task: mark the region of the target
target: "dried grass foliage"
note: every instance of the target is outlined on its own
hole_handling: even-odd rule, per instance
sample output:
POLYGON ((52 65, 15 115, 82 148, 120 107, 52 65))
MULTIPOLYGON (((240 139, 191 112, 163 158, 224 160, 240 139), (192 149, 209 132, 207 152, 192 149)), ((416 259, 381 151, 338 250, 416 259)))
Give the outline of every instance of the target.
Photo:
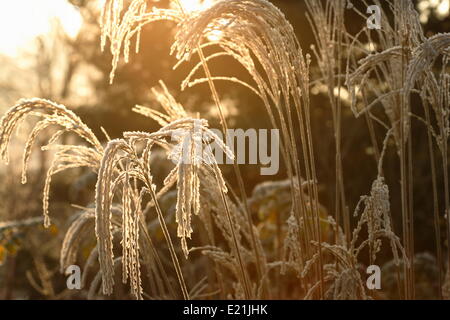
MULTIPOLYGON (((336 142, 336 205, 334 217, 323 215, 319 200, 314 149, 310 119, 310 66, 313 58, 304 54, 291 25, 280 10, 267 0, 222 0, 203 10, 193 13, 178 9, 148 8, 145 0, 107 0, 102 13, 102 50, 108 45, 113 55, 111 78, 112 82, 122 55, 128 63, 132 39, 138 51, 142 27, 155 21, 168 20, 175 23, 176 34, 172 50, 178 60, 176 67, 198 56, 199 61, 181 84, 181 91, 202 83, 209 83, 214 101, 221 108, 214 82, 229 81, 246 87, 261 99, 272 125, 282 132, 282 152, 287 171, 283 186, 289 207, 280 228, 282 236, 276 257, 268 256, 260 231, 247 219, 248 203, 230 191, 209 146, 214 143, 232 160, 234 154, 210 129, 207 121, 193 117, 175 99, 163 83, 152 93, 164 112, 137 105, 134 111, 157 122, 162 127, 156 132, 125 132, 121 139, 109 140, 105 146, 76 115, 65 107, 43 99, 23 100, 9 110, 0 121, 0 154, 7 162, 9 144, 13 133, 26 117, 33 116, 38 119, 24 148, 22 182, 26 184, 26 171, 33 144, 40 133, 51 126, 59 128, 42 150, 54 150, 55 154, 45 182, 43 206, 45 226, 49 227, 49 195, 52 176, 71 168, 87 167, 97 174, 94 207, 80 214, 68 229, 61 251, 61 271, 75 262, 81 241, 95 231, 97 244, 86 261, 83 284, 98 259, 99 269, 91 284, 89 297, 96 298, 101 284, 103 294, 110 295, 114 292, 116 271, 121 268, 122 282, 129 282, 131 293, 135 298, 201 298, 205 289, 222 291, 221 297, 243 299, 281 297, 348 299, 371 299, 360 273, 360 254, 368 250, 371 263, 376 263, 384 239, 389 244, 396 266, 403 266, 406 277, 404 288, 406 298, 414 298, 414 250, 412 222, 411 165, 411 96, 419 95, 429 118, 424 119, 431 142, 438 146, 443 163, 448 235, 450 240, 450 206, 448 176, 448 158, 450 82, 448 71, 450 34, 440 34, 426 39, 411 1, 388 1, 387 6, 375 1, 381 7, 393 10, 395 22, 384 21, 381 31, 364 30, 354 37, 345 28, 346 1, 307 0, 308 17, 317 41, 313 51, 322 78, 314 82, 326 86, 332 110, 336 142), (381 122, 387 129, 379 159, 379 171, 368 196, 363 196, 353 214, 358 221, 352 231, 346 201, 340 154, 342 100, 334 93, 342 91, 346 85, 350 93, 352 110, 356 116, 365 115, 370 127, 381 122), (395 140, 402 170, 403 239, 397 236, 392 224, 389 190, 383 175, 384 155, 392 136, 395 140), (193 252, 200 251, 207 260, 217 285, 203 280, 189 290, 184 273, 190 268, 179 261, 180 250, 189 263, 193 252), (230 57, 242 65, 252 77, 252 84, 230 77, 212 76, 207 65, 222 56, 230 57), (154 182, 153 155, 161 150, 175 166, 158 189, 154 182), (173 189, 177 190, 174 218, 179 246, 172 241, 168 218, 160 203, 173 189), (171 271, 153 243, 149 221, 158 221, 170 256, 171 271), (294 293, 282 292, 286 281, 279 276, 297 276, 299 285, 294 293), (80 145, 58 145, 59 138, 68 132, 80 137, 80 145), (202 247, 190 248, 188 242, 201 226, 204 231, 202 247), (383 106, 389 125, 375 118, 371 112, 378 105, 383 106), (368 52, 362 36, 379 44, 376 52, 368 52), (221 50, 205 57, 202 49, 214 46, 221 50), (323 239, 323 227, 332 230, 333 240, 323 239), (122 256, 116 258, 114 246, 119 238, 122 256), (151 288, 147 295, 143 288, 144 273, 151 288), (175 270, 178 287, 174 287, 170 275, 175 270), (441 59, 441 71, 436 73, 434 66, 441 59), (363 229, 369 235, 362 239, 363 229), (205 76, 197 76, 203 69, 205 76)), ((280 183, 268 183, 264 187, 265 192, 279 193, 280 183)), ((443 213, 436 211, 434 219, 439 220, 443 213)), ((443 292, 448 289, 448 270, 443 292)))

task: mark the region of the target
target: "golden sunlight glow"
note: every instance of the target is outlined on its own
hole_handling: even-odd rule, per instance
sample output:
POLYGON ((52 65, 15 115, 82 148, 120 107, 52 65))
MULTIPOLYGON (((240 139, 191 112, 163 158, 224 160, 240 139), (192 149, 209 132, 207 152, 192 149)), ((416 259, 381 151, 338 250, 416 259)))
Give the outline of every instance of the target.
POLYGON ((219 30, 214 30, 210 32, 207 37, 208 37, 209 41, 214 42, 218 41, 222 38, 223 32, 219 30))
POLYGON ((450 0, 444 0, 438 5, 437 9, 437 13, 439 17, 443 19, 449 16, 450 8, 450 0))
MULTIPOLYGON (((210 41, 215 42, 213 41, 218 41, 222 38, 223 34, 223 31, 216 29, 212 29, 207 36, 209 40, 210 41)), ((230 20, 228 19, 221 19, 217 22, 220 28, 218 29, 226 27, 230 24, 230 20)))
POLYGON ((188 12, 196 11, 204 9, 210 6, 213 2, 213 0, 178 0, 181 4, 182 5, 184 10, 188 12))
POLYGON ((1 35, 0 48, 0 54, 12 56, 17 55, 19 51, 30 43, 36 36, 47 33, 52 29, 52 21, 59 20, 66 33, 72 37, 76 36, 82 24, 82 19, 80 13, 71 5, 67 1, 59 0, 14 0, 12 1, 1 1, 0 6, 0 30, 1 35))
POLYGON ((450 0, 421 0, 418 4, 418 9, 420 13, 420 19, 422 23, 427 23, 432 12, 438 19, 443 20, 449 17, 450 13, 450 0))
MULTIPOLYGON (((175 0, 172 2, 176 5, 180 4, 185 12, 193 12, 206 9, 207 8, 214 4, 215 0, 175 0)), ((211 41, 218 41, 222 38, 223 32, 219 30, 211 30, 207 36, 210 42, 211 41)), ((227 19, 223 19, 219 22, 225 26, 228 22, 229 23, 227 19)))

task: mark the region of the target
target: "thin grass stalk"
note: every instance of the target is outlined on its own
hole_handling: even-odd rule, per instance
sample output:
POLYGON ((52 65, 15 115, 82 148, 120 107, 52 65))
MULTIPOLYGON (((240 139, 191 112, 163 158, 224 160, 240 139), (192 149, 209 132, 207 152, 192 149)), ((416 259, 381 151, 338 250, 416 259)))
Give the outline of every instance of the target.
MULTIPOLYGON (((262 279, 264 263, 260 263, 261 261, 261 255, 256 244, 256 238, 253 226, 254 226, 252 218, 249 209, 248 200, 245 189, 241 172, 239 167, 237 163, 237 158, 235 158, 233 163, 233 167, 238 183, 242 200, 244 204, 244 208, 251 237, 251 241, 252 249, 255 253, 256 263, 256 268, 259 282, 262 279)), ((212 95, 214 102, 219 112, 221 120, 222 129, 225 135, 227 134, 228 130, 228 125, 223 113, 223 109, 214 83, 206 60, 202 50, 199 45, 197 48, 200 59, 201 59, 206 76, 208 78, 208 82, 212 95)), ((233 227, 230 225, 231 229, 233 227)))
MULTIPOLYGON (((445 210, 444 214, 446 218, 446 224, 447 242, 450 243, 450 196, 448 164, 448 143, 450 134, 447 123, 449 98, 448 91, 448 80, 443 79, 444 70, 448 63, 448 57, 445 57, 443 61, 443 65, 441 73, 441 89, 436 88, 437 83, 432 74, 428 73, 427 77, 432 79, 430 86, 431 104, 435 110, 436 118, 439 128, 439 137, 436 137, 442 159, 444 192, 445 210), (439 96, 442 89, 443 93, 443 96, 439 96)), ((448 34, 440 35, 448 46, 448 39, 450 39, 448 34)), ((447 266, 447 271, 450 267, 450 255, 448 255, 447 266)), ((425 96, 423 103, 427 106, 429 105, 425 96)), ((432 53, 436 55, 437 51, 432 53)))
MULTIPOLYGON (((225 294, 225 289, 222 268, 218 262, 216 261, 212 261, 212 263, 214 267, 214 273, 213 277, 215 276, 220 292, 221 297, 222 299, 226 299, 225 294)), ((211 211, 207 210, 206 215, 206 220, 207 221, 203 222, 209 226, 204 228, 207 230, 210 229, 211 231, 213 227, 212 222, 211 211)), ((205 237, 208 238, 209 242, 214 247, 216 247, 216 241, 213 232, 206 232, 206 233, 205 237)), ((206 239, 205 242, 206 244, 206 239)))
MULTIPOLYGON (((410 253, 409 238, 409 227, 408 229, 409 222, 407 194, 407 184, 406 167, 405 150, 404 123, 404 104, 403 99, 401 96, 400 111, 400 144, 401 142, 400 151, 400 168, 401 190, 402 223, 403 237, 403 242, 407 253, 409 258, 411 258, 409 254, 410 253)), ((410 291, 410 271, 408 266, 404 263, 404 281, 405 299, 409 300, 411 298, 410 291)), ((402 69, 403 67, 403 61, 402 63, 402 69)))
MULTIPOLYGON (((441 151, 442 159, 443 170, 444 180, 444 187, 445 215, 447 219, 447 242, 450 247, 450 190, 448 162, 449 153, 448 152, 448 146, 450 131, 449 133, 448 128, 445 128, 445 117, 444 112, 440 112, 440 118, 441 116, 440 123, 441 123, 440 127, 442 143, 441 151)), ((447 270, 450 270, 450 254, 447 254, 448 258, 447 266, 447 270)), ((445 103, 445 99, 443 99, 442 108, 449 107, 444 105, 445 103)), ((447 100, 447 105, 449 102, 447 100)))
MULTIPOLYGON (((376 164, 380 161, 381 154, 380 156, 380 150, 378 144, 374 126, 372 118, 370 116, 370 111, 369 111, 365 113, 364 113, 367 125, 368 125, 369 134, 372 142, 372 145, 374 149, 376 164)), ((381 168, 382 171, 379 174, 383 175, 383 169, 381 168)), ((367 100, 364 98, 366 104, 367 106, 367 100)))
MULTIPOLYGON (((319 47, 319 52, 315 52, 316 56, 323 65, 320 68, 324 79, 326 79, 327 90, 332 112, 335 141, 336 154, 335 159, 335 221, 339 226, 341 222, 341 215, 347 241, 351 239, 350 224, 350 218, 346 204, 346 199, 344 185, 341 150, 342 130, 341 126, 342 110, 341 93, 342 85, 341 81, 342 65, 342 50, 344 39, 348 45, 345 28, 343 25, 343 10, 347 2, 341 0, 335 1, 325 1, 325 8, 321 0, 309 0, 307 3, 309 13, 307 18, 314 32, 316 42, 319 47), (335 96, 334 91, 336 87, 339 93, 335 96), (337 48, 333 49, 330 54, 330 47, 337 48)), ((338 240, 336 235, 336 243, 338 240)))
POLYGON ((346 206, 346 199, 344 185, 342 161, 342 154, 341 150, 342 146, 342 107, 341 92, 342 86, 341 86, 342 62, 341 64, 342 56, 342 48, 344 29, 343 22, 343 17, 340 13, 344 10, 340 6, 345 6, 346 2, 342 1, 338 1, 335 17, 337 26, 338 42, 337 52, 338 70, 338 75, 337 84, 338 92, 336 106, 337 107, 336 114, 335 134, 336 136, 336 196, 341 198, 337 198, 336 207, 337 209, 339 205, 342 212, 344 228, 344 232, 347 238, 347 242, 350 242, 350 220, 348 210, 346 206))
MULTIPOLYGON (((390 129, 389 129, 387 133, 384 141, 382 150, 380 154, 380 158, 378 162, 378 175, 382 177, 383 167, 383 162, 385 154, 387 149, 387 145, 388 141, 394 133, 394 129, 396 124, 394 124, 394 126, 390 129)), ((405 293, 402 291, 401 272, 400 268, 398 265, 395 267, 396 271, 396 278, 398 293, 401 300, 402 298, 402 293, 405 293)), ((390 212, 389 220, 393 230, 395 229, 393 218, 392 219, 392 215, 390 212)), ((406 261, 404 261, 404 264, 406 264, 406 261)))
MULTIPOLYGON (((169 232, 163 215, 156 196, 155 192, 151 189, 149 189, 149 192, 152 198, 162 230, 166 241, 169 247, 169 251, 171 256, 172 261, 174 265, 177 276, 183 296, 183 300, 189 300, 189 295, 182 272, 176 252, 169 232)), ((152 184, 149 184, 150 188, 151 188, 152 184)))
MULTIPOLYGON (((444 178, 445 205, 446 209, 447 227, 447 243, 450 243, 450 197, 449 193, 450 191, 449 182, 448 159, 448 134, 444 133, 443 143, 442 150, 442 158, 444 178)), ((447 267, 448 270, 450 270, 450 254, 447 254, 448 258, 447 267)))
MULTIPOLYGON (((145 176, 145 178, 148 190, 148 193, 150 193, 157 215, 164 237, 168 245, 171 257, 177 276, 184 300, 189 300, 189 295, 186 284, 184 279, 179 261, 168 229, 165 221, 164 216, 158 202, 157 196, 153 188, 153 185, 148 176, 145 176)), ((145 173, 145 168, 143 168, 143 169, 145 173)))
MULTIPOLYGON (((175 291, 169 279, 165 269, 164 268, 162 262, 150 236, 146 227, 145 228, 144 217, 142 214, 141 223, 141 229, 142 233, 144 236, 142 241, 147 241, 150 248, 151 248, 154 259, 156 262, 157 267, 159 270, 161 274, 168 291, 172 296, 174 299, 176 296, 175 291)), ((160 288, 160 292, 164 294, 164 290, 160 288)), ((159 280, 157 276, 156 278, 159 280)), ((161 287, 161 285, 158 286, 161 287)))
MULTIPOLYGON (((408 152, 404 149, 408 148, 408 137, 405 136, 405 123, 408 116, 409 118, 409 113, 405 111, 406 105, 404 96, 402 93, 400 96, 400 158, 401 184, 402 221, 403 233, 403 242, 408 256, 413 266, 414 262, 414 253, 410 242, 411 238, 410 233, 411 228, 410 227, 411 219, 410 215, 409 200, 408 176, 409 172, 408 167, 408 152)), ((406 264, 404 264, 405 299, 409 300, 413 299, 412 284, 413 279, 412 274, 412 268, 406 264)), ((402 42, 402 84, 405 80, 406 49, 405 42, 405 37, 402 42)))
MULTIPOLYGON (((443 286, 442 258, 441 235, 440 225, 439 208, 438 192, 437 187, 436 163, 433 145, 433 140, 432 133, 428 127, 427 130, 427 134, 429 151, 432 182, 433 196, 433 210, 435 234, 436 250, 438 269, 439 296, 439 300, 443 298, 442 292, 443 286)), ((424 105, 423 106, 425 115, 425 119, 428 124, 431 124, 430 112, 428 103, 427 103, 426 99, 422 99, 424 105)))
MULTIPOLYGON (((309 249, 311 241, 316 241, 318 244, 318 257, 319 263, 315 271, 320 281, 319 290, 319 298, 324 299, 324 277, 323 273, 322 244, 320 225, 320 218, 317 185, 317 177, 315 169, 315 159, 312 138, 312 131, 310 121, 310 105, 308 88, 304 88, 305 92, 302 99, 299 96, 297 91, 294 95, 295 108, 300 127, 300 134, 302 149, 304 156, 304 164, 307 180, 312 182, 307 184, 308 192, 312 200, 310 204, 311 210, 314 216, 311 219, 306 216, 306 200, 302 192, 300 192, 300 203, 302 206, 303 218, 305 222, 305 228, 307 249, 309 249), (308 223, 312 219, 312 226, 308 223)), ((293 159, 297 172, 298 176, 302 176, 302 171, 298 160, 293 159)), ((298 153, 294 138, 292 138, 292 147, 296 155, 298 153)), ((288 115, 291 131, 293 126, 289 111, 288 115)), ((307 250, 307 254, 309 257, 310 250, 307 250)), ((293 131, 290 136, 295 137, 293 131)))
MULTIPOLYGON (((313 229, 316 233, 316 236, 318 252, 317 252, 319 264, 318 265, 318 271, 320 283, 319 288, 319 295, 321 299, 324 299, 324 285, 325 283, 323 271, 324 267, 322 251, 322 237, 320 221, 319 202, 318 190, 316 180, 317 182, 317 177, 315 163, 315 158, 312 139, 312 131, 310 119, 311 119, 310 110, 310 104, 309 97, 304 97, 304 110, 306 121, 301 123, 306 123, 306 140, 308 145, 309 153, 305 153, 309 156, 309 161, 306 163, 310 165, 309 173, 310 172, 312 184, 312 202, 311 211, 316 215, 313 217, 314 223, 313 229)), ((299 117, 299 121, 303 120, 302 111, 297 109, 297 112, 299 117)), ((311 184, 308 184, 309 192, 311 192, 311 184)), ((306 155, 304 159, 307 159, 306 155)))
POLYGON ((241 280, 243 284, 244 293, 247 300, 253 296, 251 292, 252 292, 251 288, 246 271, 244 266, 239 247, 231 216, 227 200, 224 194, 223 190, 220 190, 221 197, 225 210, 232 235, 234 246, 235 252, 238 262, 240 269, 242 279, 241 280))
POLYGON ((415 250, 414 227, 414 195, 413 164, 413 150, 412 131, 412 127, 410 124, 409 129, 408 154, 408 193, 409 207, 410 219, 409 230, 411 250, 412 257, 411 258, 411 269, 412 299, 415 299, 415 269, 414 254, 415 250))

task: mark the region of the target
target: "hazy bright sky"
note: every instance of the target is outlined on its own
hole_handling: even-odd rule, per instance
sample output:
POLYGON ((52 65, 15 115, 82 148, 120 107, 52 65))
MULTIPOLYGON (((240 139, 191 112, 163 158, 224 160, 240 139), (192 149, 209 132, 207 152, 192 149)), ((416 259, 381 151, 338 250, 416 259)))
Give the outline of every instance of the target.
POLYGON ((12 56, 16 55, 19 49, 24 47, 28 43, 36 36, 50 31, 52 17, 58 17, 67 33, 72 36, 76 35, 82 23, 81 17, 78 11, 65 0, 0 0, 0 53, 12 56))
MULTIPOLYGON (((27 45, 36 36, 50 31, 52 18, 58 17, 66 31, 70 35, 75 36, 80 28, 82 23, 81 17, 77 10, 65 0, 0 0, 0 54, 5 54, 11 56, 15 56, 19 50, 27 45)), ((186 10, 195 10, 201 7, 200 2, 204 5, 212 3, 212 0, 181 0, 186 10)))
MULTIPOLYGON (((24 47, 36 36, 47 32, 50 30, 52 18, 59 18, 64 28, 69 35, 75 36, 80 28, 82 21, 81 17, 77 10, 65 0, 0 0, 0 54, 6 54, 10 56, 15 56, 20 48, 24 47)), ((448 13, 450 0, 421 0, 419 7, 422 13, 421 18, 425 23, 431 10, 435 10, 443 18, 448 17, 448 13)), ((210 4, 215 0, 181 0, 186 11, 195 10, 210 4)))

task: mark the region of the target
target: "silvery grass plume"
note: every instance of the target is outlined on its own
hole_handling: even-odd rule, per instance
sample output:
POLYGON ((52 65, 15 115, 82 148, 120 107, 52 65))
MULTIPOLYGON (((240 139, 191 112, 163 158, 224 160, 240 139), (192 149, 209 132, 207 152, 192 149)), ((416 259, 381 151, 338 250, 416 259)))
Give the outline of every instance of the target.
MULTIPOLYGON (((189 118, 179 104, 170 104, 174 101, 163 86, 163 93, 154 92, 168 112, 168 116, 144 107, 135 108, 139 113, 147 115, 161 123, 163 127, 155 133, 135 132, 126 132, 123 139, 112 140, 108 144, 100 167, 96 190, 96 202, 97 234, 99 246, 99 256, 101 267, 104 271, 103 280, 103 291, 108 294, 112 293, 114 268, 113 261, 111 222, 111 207, 119 185, 122 185, 122 201, 123 221, 129 221, 131 228, 123 227, 132 230, 136 225, 136 215, 134 211, 141 207, 142 199, 145 194, 150 194, 152 198, 152 204, 157 210, 161 224, 165 224, 157 200, 159 194, 153 182, 150 160, 152 149, 157 146, 162 147, 168 153, 168 158, 175 163, 175 167, 164 180, 164 186, 160 191, 166 191, 176 184, 178 192, 176 210, 177 233, 184 253, 187 258, 189 252, 187 244, 187 239, 191 238, 192 231, 191 220, 193 215, 198 215, 200 208, 200 191, 201 181, 199 177, 199 170, 205 170, 216 180, 216 188, 223 193, 227 193, 227 188, 211 149, 210 144, 214 142, 228 157, 233 158, 233 154, 215 134, 209 128, 206 120, 189 118), (139 185, 138 190, 133 190, 135 185, 139 185)), ((136 245, 136 240, 132 234, 128 246, 132 247, 136 245)), ((171 254, 175 264, 176 257, 174 250, 171 254)), ((165 232, 166 240, 170 243, 169 235, 165 232)))
MULTIPOLYGON (((51 150, 56 150, 55 156, 46 176, 43 197, 44 225, 50 227, 49 209, 49 195, 52 176, 68 169, 86 167, 98 172, 105 150, 95 135, 82 121, 79 117, 65 107, 47 100, 40 99, 22 100, 7 112, 0 122, 0 151, 3 159, 8 160, 8 146, 13 132, 27 116, 34 116, 39 119, 30 134, 24 150, 22 182, 26 184, 26 172, 33 145, 40 133, 52 126, 60 127, 50 138, 47 145, 42 147, 42 151, 51 150), (76 145, 61 145, 55 143, 65 133, 74 133, 90 146, 76 145)), ((90 213, 85 213, 76 220, 68 230, 61 252, 61 272, 76 258, 77 249, 89 229, 84 227, 90 220, 90 213)), ((129 261, 126 254, 129 243, 126 232, 124 243, 125 260, 129 261)), ((132 263, 127 264, 134 266, 133 262, 139 259, 132 255, 132 263)), ((139 286, 132 283, 132 288, 137 295, 135 288, 139 286)), ((124 224, 121 228, 128 230, 128 226, 124 224)), ((133 268, 133 272, 138 273, 138 268, 133 268)), ((135 232, 131 235, 136 237, 135 232)), ((137 248, 133 245, 132 249, 137 248)))
POLYGON ((381 239, 386 238, 390 243, 396 266, 400 266, 400 260, 398 252, 401 252, 407 264, 408 262, 401 243, 399 239, 395 234, 392 227, 391 220, 389 189, 382 177, 378 177, 373 183, 370 195, 362 197, 355 210, 355 216, 359 215, 361 211, 361 206, 365 205, 361 215, 358 224, 354 231, 351 246, 357 257, 364 248, 369 247, 369 253, 371 264, 375 263, 377 256, 381 249, 381 239), (364 225, 366 226, 369 237, 358 246, 359 235, 364 225))
POLYGON ((32 148, 39 134, 49 127, 54 126, 59 128, 50 138, 47 145, 41 148, 44 150, 55 150, 56 152, 53 162, 48 170, 44 188, 43 202, 44 224, 46 227, 50 227, 49 208, 49 195, 51 180, 52 176, 65 170, 73 168, 86 167, 96 170, 103 153, 103 148, 98 139, 88 127, 83 123, 79 117, 65 107, 44 99, 32 99, 28 100, 22 100, 15 106, 8 110, 0 122, 0 154, 3 160, 8 163, 8 148, 14 130, 29 116, 37 117, 38 121, 30 134, 25 146, 23 160, 22 183, 27 183, 27 178, 26 173, 28 164, 31 154, 32 148), (68 133, 73 133, 86 142, 90 146, 60 145, 55 143, 62 135, 68 133))
POLYGON ((111 42, 110 49, 113 55, 112 70, 110 76, 110 82, 113 82, 116 70, 122 53, 124 53, 125 61, 128 62, 130 53, 131 39, 136 35, 136 52, 139 53, 140 38, 140 34, 143 26, 149 23, 157 21, 166 20, 173 21, 179 23, 182 19, 182 15, 178 10, 162 9, 152 8, 152 12, 147 12, 147 5, 146 0, 132 0, 130 4, 125 9, 123 0, 106 0, 102 9, 101 22, 102 31, 101 44, 102 51, 105 49, 108 38, 111 42))

